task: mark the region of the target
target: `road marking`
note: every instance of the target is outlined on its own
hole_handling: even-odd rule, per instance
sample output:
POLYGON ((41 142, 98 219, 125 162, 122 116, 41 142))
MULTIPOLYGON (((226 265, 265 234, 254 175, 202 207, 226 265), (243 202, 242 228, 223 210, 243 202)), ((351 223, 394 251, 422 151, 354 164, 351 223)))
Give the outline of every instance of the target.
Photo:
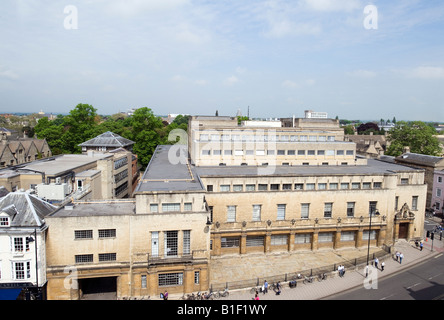
POLYGON ((434 257, 435 259, 440 257, 444 254, 442 253, 438 254, 438 255, 434 257))
POLYGON ((443 274, 441 273, 439 274, 438 274, 434 276, 428 278, 428 280, 430 280, 443 274))
POLYGON ((422 283, 417 283, 411 286, 406 288, 408 290, 422 283))
POLYGON ((382 298, 379 300, 386 300, 386 299, 391 297, 395 295, 393 294, 390 295, 382 298))

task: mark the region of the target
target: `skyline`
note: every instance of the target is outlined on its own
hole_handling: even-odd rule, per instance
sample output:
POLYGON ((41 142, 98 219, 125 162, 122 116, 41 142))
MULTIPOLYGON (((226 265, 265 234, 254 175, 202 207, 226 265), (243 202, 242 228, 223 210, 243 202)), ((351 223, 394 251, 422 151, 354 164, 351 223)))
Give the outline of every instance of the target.
POLYGON ((249 106, 251 117, 302 117, 305 110, 328 112, 330 118, 351 119, 387 119, 433 121, 444 121, 444 39, 440 33, 444 30, 444 2, 436 0, 373 1, 353 0, 242 1, 140 0, 82 0, 63 3, 48 1, 7 0, 0 3, 0 82, 1 112, 28 112, 67 113, 80 102, 94 106, 99 114, 111 114, 139 107, 150 107, 155 114, 174 113, 212 115, 218 110, 220 115, 236 115, 239 108, 244 116, 249 106), (369 4, 377 8, 377 28, 370 29, 365 26, 369 14, 364 11, 369 4))

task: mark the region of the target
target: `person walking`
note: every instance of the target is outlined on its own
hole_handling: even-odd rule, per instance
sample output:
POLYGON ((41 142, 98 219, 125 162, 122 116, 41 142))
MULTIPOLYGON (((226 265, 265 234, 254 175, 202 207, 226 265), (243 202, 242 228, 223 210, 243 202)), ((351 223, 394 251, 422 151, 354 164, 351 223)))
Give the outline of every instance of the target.
POLYGON ((399 262, 400 252, 398 251, 397 250, 395 255, 396 257, 396 261, 399 262))
POLYGON ((401 265, 402 261, 402 260, 404 257, 403 253, 400 253, 399 260, 400 258, 399 262, 401 265))
POLYGON ((265 279, 264 284, 264 294, 268 293, 268 283, 265 279))
POLYGON ((424 250, 423 249, 423 243, 421 240, 420 245, 420 251, 424 250))
POLYGON ((376 269, 378 269, 379 259, 377 258, 375 258, 374 263, 376 269))
POLYGON ((384 271, 385 264, 384 260, 381 264, 381 271, 384 271))

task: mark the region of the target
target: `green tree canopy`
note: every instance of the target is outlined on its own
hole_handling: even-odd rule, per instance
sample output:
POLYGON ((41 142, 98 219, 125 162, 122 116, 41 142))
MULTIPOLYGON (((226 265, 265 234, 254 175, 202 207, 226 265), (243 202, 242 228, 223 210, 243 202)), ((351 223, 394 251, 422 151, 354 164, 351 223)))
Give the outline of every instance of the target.
POLYGON ((401 121, 397 121, 395 127, 388 131, 388 140, 391 144, 385 154, 393 156, 398 156, 402 154, 405 147, 409 147, 411 152, 421 154, 435 156, 439 156, 442 151, 440 145, 438 138, 436 136, 436 130, 433 128, 420 121, 409 122, 401 121))

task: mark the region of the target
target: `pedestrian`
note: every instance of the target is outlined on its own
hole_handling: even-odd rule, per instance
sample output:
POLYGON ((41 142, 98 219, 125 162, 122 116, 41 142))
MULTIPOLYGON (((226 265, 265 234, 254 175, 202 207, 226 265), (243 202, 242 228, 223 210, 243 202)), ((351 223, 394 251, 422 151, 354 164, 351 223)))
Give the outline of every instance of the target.
POLYGON ((254 300, 259 300, 259 296, 257 290, 254 297, 254 300))
POLYGON ((381 264, 381 271, 384 271, 385 264, 384 260, 381 264))
POLYGON ((268 283, 265 279, 264 284, 264 294, 268 293, 268 283))
POLYGON ((377 268, 378 270, 379 259, 377 258, 375 258, 374 262, 376 270, 377 268))
POLYGON ((396 257, 396 261, 399 262, 400 252, 398 251, 397 250, 395 255, 396 257))
POLYGON ((420 245, 420 251, 424 250, 423 249, 423 243, 421 240, 420 245))
POLYGON ((163 295, 163 300, 168 300, 168 293, 166 290, 163 295))
POLYGON ((403 253, 400 253, 399 260, 400 258, 399 262, 401 265, 402 261, 402 260, 404 257, 403 253))
POLYGON ((281 285, 279 281, 276 286, 276 292, 275 290, 276 295, 280 295, 281 293, 281 285))

